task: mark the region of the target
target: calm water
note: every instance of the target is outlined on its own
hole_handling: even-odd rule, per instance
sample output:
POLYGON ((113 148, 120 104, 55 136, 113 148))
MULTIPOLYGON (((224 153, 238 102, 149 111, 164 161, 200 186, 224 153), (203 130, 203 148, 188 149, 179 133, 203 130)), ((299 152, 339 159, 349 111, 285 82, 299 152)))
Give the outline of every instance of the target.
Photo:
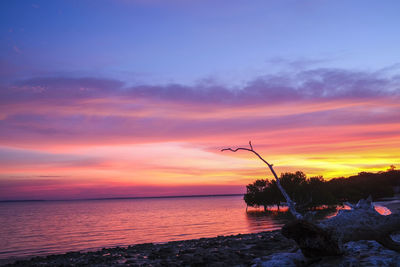
POLYGON ((272 216, 261 212, 251 211, 246 213, 245 206, 242 196, 227 196, 223 197, 206 197, 146 199, 106 200, 31 202, 20 202, 0 203, 0 259, 59 253, 81 250, 91 250, 104 247, 123 246, 148 242, 160 242, 243 233, 247 233, 278 229, 288 220, 287 215, 272 216))

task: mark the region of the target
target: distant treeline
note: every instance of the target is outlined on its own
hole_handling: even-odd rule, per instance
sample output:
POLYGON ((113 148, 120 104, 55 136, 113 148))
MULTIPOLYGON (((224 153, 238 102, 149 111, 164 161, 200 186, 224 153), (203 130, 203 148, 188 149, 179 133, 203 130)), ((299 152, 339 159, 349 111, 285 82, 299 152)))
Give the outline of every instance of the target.
MULTIPOLYGON (((391 166, 391 168, 384 172, 372 173, 366 172, 362 172, 357 175, 346 178, 336 178, 326 181, 321 176, 308 178, 304 173, 299 171, 295 173, 283 173, 279 179, 281 184, 290 196, 297 204, 299 209, 314 209, 323 205, 328 206, 335 206, 347 201, 350 202, 355 202, 370 195, 375 199, 393 196, 395 188, 400 186, 400 171, 391 166)), ((279 207, 285 200, 278 188, 275 180, 257 180, 251 184, 247 185, 247 192, 243 198, 248 206, 256 207, 263 206, 265 210, 270 206, 277 205, 279 207)))

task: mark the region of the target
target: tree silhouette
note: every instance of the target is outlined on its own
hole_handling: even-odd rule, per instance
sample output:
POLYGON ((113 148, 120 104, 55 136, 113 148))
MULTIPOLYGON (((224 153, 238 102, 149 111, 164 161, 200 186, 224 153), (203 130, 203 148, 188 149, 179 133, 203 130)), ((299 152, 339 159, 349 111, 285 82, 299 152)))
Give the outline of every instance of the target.
MULTIPOLYGON (((322 176, 309 178, 302 172, 298 171, 294 173, 282 173, 279 179, 281 185, 296 204, 297 210, 310 209, 314 209, 324 205, 329 207, 347 202, 355 202, 360 199, 364 199, 371 195, 373 199, 388 197, 393 197, 394 193, 394 187, 400 186, 400 172, 392 168, 385 172, 372 173, 366 172, 362 172, 357 175, 346 178, 335 178, 328 181, 324 180, 322 176)), ((269 180, 258 180, 251 184, 247 185, 247 191, 244 197, 245 202, 249 206, 256 207, 263 206, 265 210, 269 206, 278 205, 285 200, 280 192, 275 180, 269 180)))

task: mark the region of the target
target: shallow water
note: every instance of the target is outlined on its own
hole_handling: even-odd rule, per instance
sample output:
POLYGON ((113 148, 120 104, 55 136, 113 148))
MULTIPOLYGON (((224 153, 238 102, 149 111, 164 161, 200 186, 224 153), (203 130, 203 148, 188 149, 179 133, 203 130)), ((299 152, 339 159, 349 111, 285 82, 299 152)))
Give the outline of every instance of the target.
POLYGON ((103 247, 124 246, 147 242, 161 242, 244 233, 248 233, 279 229, 288 219, 287 214, 273 215, 255 211, 246 212, 246 207, 242 196, 226 196, 222 197, 161 198, 157 199, 92 200, 78 201, 13 202, 0 203, 0 259, 33 255, 42 255, 81 250, 91 250, 103 247))

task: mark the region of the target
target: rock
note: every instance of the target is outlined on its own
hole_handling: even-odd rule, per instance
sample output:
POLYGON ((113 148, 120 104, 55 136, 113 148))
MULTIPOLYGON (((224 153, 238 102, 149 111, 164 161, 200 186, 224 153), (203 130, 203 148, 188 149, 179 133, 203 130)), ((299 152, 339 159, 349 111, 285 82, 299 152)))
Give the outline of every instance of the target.
POLYGON ((271 255, 267 257, 259 258, 255 260, 254 259, 254 264, 251 266, 258 267, 275 267, 288 266, 286 267, 295 266, 293 267, 301 265, 299 264, 304 264, 306 261, 300 250, 294 253, 276 253, 271 255))

